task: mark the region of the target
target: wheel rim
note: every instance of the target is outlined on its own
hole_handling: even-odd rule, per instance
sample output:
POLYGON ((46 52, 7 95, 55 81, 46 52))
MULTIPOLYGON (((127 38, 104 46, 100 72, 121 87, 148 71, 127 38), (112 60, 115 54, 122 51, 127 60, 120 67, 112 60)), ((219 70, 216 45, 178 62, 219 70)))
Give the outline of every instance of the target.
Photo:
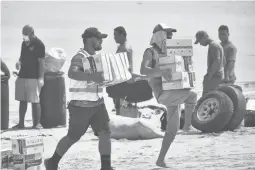
POLYGON ((202 103, 199 107, 197 112, 197 116, 199 120, 203 122, 207 122, 210 121, 216 117, 219 111, 219 105, 220 105, 218 100, 215 98, 209 98, 202 102, 202 103))

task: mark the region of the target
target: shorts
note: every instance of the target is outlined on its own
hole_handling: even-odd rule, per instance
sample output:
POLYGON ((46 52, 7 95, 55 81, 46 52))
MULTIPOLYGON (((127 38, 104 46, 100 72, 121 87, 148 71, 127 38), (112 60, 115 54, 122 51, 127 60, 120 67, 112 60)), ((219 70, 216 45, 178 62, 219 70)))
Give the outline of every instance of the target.
POLYGON ((223 79, 223 77, 221 76, 213 76, 210 80, 206 80, 204 77, 203 84, 203 96, 209 92, 214 91, 218 89, 220 84, 222 83, 223 79))
POLYGON ((15 83, 15 99, 18 101, 23 101, 31 103, 39 103, 40 101, 40 94, 42 86, 40 84, 38 79, 33 79, 17 78, 16 82, 15 83))
POLYGON ((95 133, 102 132, 110 132, 109 125, 109 121, 110 121, 108 113, 106 109, 105 104, 101 104, 97 106, 93 107, 81 107, 70 104, 68 105, 69 113, 69 126, 68 133, 67 135, 72 139, 77 140, 86 133, 87 130, 90 125, 95 133))
POLYGON ((158 103, 162 104, 166 106, 174 106, 182 104, 191 105, 193 106, 196 105, 197 99, 197 93, 191 90, 187 89, 179 89, 177 90, 170 90, 162 91, 159 96, 158 99, 158 103))

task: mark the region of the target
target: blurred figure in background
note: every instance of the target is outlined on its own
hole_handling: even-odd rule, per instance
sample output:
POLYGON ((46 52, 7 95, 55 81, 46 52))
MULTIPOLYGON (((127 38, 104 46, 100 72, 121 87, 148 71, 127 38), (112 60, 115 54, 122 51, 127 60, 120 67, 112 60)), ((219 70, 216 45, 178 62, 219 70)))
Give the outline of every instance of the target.
POLYGON ((232 84, 234 84, 236 80, 235 69, 235 65, 236 59, 237 49, 233 43, 229 40, 229 35, 230 35, 228 26, 224 25, 221 25, 218 30, 218 36, 221 42, 221 46, 223 47, 225 59, 224 74, 224 78, 223 83, 232 84))

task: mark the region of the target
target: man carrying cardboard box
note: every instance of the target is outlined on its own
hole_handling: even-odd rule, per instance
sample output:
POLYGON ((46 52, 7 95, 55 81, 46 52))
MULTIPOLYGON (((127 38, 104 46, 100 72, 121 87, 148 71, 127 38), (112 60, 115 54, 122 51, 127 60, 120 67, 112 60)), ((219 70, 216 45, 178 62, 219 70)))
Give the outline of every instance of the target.
POLYGON ((199 44, 198 43, 202 46, 209 46, 208 50, 207 61, 207 73, 204 77, 203 84, 203 96, 207 93, 211 91, 217 90, 221 82, 223 81, 224 77, 224 60, 225 62, 224 54, 222 46, 210 38, 206 31, 198 31, 196 34, 196 39, 195 44, 199 44))
POLYGON ((71 146, 78 141, 81 137, 87 130, 90 124, 94 131, 98 133, 99 137, 99 150, 101 157, 101 170, 112 170, 111 165, 111 145, 109 123, 109 117, 105 106, 103 97, 102 95, 103 89, 96 85, 92 82, 99 84, 103 82, 103 78, 102 73, 97 72, 93 72, 90 68, 90 66, 86 66, 85 60, 89 57, 94 55, 96 51, 100 51, 102 48, 102 39, 106 38, 108 34, 103 34, 99 32, 97 28, 92 27, 87 29, 82 35, 84 47, 72 58, 71 65, 69 69, 68 75, 71 80, 71 86, 69 90, 71 94, 70 96, 71 100, 68 107, 70 113, 69 122, 69 126, 67 135, 62 138, 59 142, 55 151, 54 155, 49 159, 45 159, 45 165, 47 170, 58 170, 58 164, 61 159, 71 146))
POLYGON ((172 38, 173 32, 178 31, 164 24, 158 24, 154 29, 152 38, 150 44, 152 47, 146 49, 143 56, 143 60, 141 66, 141 71, 140 69, 141 74, 145 75, 149 77, 149 83, 153 91, 155 97, 159 103, 165 105, 167 108, 167 125, 160 152, 156 165, 162 167, 167 167, 164 160, 167 152, 176 135, 179 128, 180 114, 180 104, 185 104, 185 123, 183 129, 185 131, 189 131, 191 124, 191 118, 193 110, 196 104, 197 98, 197 94, 189 89, 167 90, 163 91, 162 86, 162 81, 161 77, 163 76, 167 81, 171 80, 171 69, 165 68, 158 68, 159 60, 159 55, 163 54, 164 48, 164 40, 172 38))

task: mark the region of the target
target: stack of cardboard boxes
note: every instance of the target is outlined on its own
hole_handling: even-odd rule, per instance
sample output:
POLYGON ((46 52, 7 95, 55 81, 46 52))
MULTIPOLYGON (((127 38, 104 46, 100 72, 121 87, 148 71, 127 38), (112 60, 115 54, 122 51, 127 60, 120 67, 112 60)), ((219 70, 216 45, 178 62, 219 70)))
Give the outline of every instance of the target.
POLYGON ((172 71, 171 75, 172 77, 170 81, 167 81, 163 76, 162 78, 162 82, 163 90, 180 89, 190 88, 194 88, 195 86, 195 73, 193 69, 193 62, 192 57, 193 55, 192 40, 184 39, 167 39, 165 43, 165 50, 163 55, 159 55, 159 67, 162 68, 170 68, 172 71))
MULTIPOLYGON (((113 85, 124 82, 130 79, 132 76, 128 69, 129 65, 128 59, 126 53, 120 53, 116 54, 97 54, 93 56, 87 58, 83 58, 83 63, 84 71, 89 73, 93 73, 98 72, 102 73, 103 79, 104 77, 104 82, 101 84, 96 84, 103 87, 104 87, 113 85)), ((95 85, 95 83, 93 82, 89 82, 88 85, 95 85)))
POLYGON ((1 169, 10 170, 8 169, 21 170, 41 170, 42 168, 43 152, 44 150, 43 139, 39 137, 25 137, 21 138, 18 138, 12 139, 12 149, 9 149, 1 150, 1 169))
POLYGON ((26 138, 20 138, 12 139, 12 148, 13 160, 13 164, 14 170, 40 170, 42 165, 43 153, 44 150, 43 139, 39 137, 28 137, 26 138))

